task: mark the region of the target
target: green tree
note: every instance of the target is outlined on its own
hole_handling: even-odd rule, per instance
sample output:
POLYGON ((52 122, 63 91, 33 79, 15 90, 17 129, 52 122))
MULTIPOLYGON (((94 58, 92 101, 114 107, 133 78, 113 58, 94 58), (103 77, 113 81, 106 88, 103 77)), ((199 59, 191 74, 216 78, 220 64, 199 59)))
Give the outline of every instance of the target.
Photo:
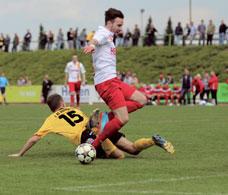
POLYGON ((164 41, 164 45, 170 45, 168 46, 173 45, 174 45, 174 35, 172 25, 171 17, 169 17, 166 30, 165 33, 164 41))

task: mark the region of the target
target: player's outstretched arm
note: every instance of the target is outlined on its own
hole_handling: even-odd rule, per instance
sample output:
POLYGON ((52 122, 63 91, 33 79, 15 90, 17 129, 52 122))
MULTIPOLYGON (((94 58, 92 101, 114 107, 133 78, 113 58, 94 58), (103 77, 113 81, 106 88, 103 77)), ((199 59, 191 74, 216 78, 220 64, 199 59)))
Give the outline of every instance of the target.
POLYGON ((24 146, 22 148, 19 153, 8 155, 10 157, 20 157, 24 155, 32 146, 38 142, 41 138, 40 136, 35 135, 30 138, 28 140, 24 146))
POLYGON ((90 54, 95 51, 96 46, 98 43, 94 38, 93 41, 92 39, 88 45, 84 47, 84 50, 83 50, 85 54, 90 54))

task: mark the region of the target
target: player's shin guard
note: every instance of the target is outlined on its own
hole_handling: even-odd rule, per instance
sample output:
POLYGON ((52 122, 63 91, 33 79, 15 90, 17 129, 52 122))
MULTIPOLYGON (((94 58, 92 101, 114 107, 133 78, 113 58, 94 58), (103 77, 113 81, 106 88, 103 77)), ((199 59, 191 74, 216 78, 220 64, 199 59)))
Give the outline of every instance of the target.
POLYGON ((139 151, 141 151, 150 147, 156 144, 155 143, 151 138, 142 138, 137 140, 134 142, 134 147, 139 151))
POLYGON ((123 125, 122 123, 118 118, 114 117, 113 119, 108 122, 105 126, 103 130, 100 134, 98 134, 96 138, 92 144, 96 149, 100 146, 101 142, 102 142, 107 138, 111 136, 117 132, 118 132, 118 131, 123 125))

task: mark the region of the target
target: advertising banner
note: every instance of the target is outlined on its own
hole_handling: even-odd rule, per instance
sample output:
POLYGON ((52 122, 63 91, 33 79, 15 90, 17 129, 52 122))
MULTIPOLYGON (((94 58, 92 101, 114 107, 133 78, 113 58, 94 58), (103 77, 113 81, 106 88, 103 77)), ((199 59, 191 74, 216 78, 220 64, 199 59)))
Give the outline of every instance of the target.
MULTIPOLYGON (((38 85, 33 85, 31 86, 10 86, 6 88, 6 93, 7 101, 10 103, 37 103, 41 102, 41 90, 42 86, 38 85)), ((94 85, 86 85, 81 87, 80 100, 81 103, 87 103, 91 104, 96 103, 100 103, 104 101, 99 97, 99 96, 96 91, 94 85)), ((50 94, 57 93, 61 95, 66 103, 70 103, 70 96, 69 92, 68 87, 67 87, 63 85, 54 85, 50 94)), ((220 83, 217 96, 218 96, 218 102, 221 103, 228 103, 228 84, 224 83, 220 83)), ((0 94, 0 102, 2 101, 2 97, 0 94)))

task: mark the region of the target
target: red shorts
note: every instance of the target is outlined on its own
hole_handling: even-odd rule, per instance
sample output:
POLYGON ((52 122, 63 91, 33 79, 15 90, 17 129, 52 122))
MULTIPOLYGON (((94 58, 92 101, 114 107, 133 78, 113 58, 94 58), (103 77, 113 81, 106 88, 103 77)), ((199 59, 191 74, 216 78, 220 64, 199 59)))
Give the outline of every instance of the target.
POLYGON ((69 90, 71 92, 80 92, 81 85, 81 81, 77 81, 79 82, 68 82, 69 90))
POLYGON ((100 96, 105 102, 109 107, 112 110, 114 110, 118 108, 126 106, 126 100, 129 100, 132 95, 135 91, 136 90, 135 87, 129 85, 123 82, 119 79, 117 77, 112 79, 111 79, 96 85, 96 87, 95 85, 96 90, 100 96))

